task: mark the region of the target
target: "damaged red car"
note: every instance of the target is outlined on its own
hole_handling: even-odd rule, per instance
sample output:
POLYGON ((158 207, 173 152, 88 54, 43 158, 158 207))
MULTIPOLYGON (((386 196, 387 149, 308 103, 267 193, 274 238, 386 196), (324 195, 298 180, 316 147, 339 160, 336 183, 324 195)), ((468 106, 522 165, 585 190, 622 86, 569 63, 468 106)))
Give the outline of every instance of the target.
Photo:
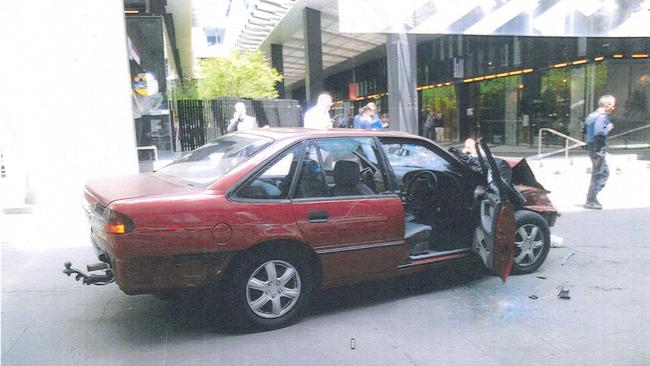
POLYGON ((296 320, 305 309, 317 289, 411 273, 452 261, 478 258, 505 281, 510 273, 532 273, 544 262, 550 247, 550 229, 558 214, 524 160, 508 162, 493 157, 486 143, 477 141, 477 157, 469 156, 451 147, 449 152, 427 139, 405 133, 357 130, 259 129, 225 135, 156 172, 89 181, 84 190, 86 210, 91 223, 91 240, 100 262, 88 266, 89 274, 76 270, 67 262, 64 272, 92 285, 114 282, 127 294, 169 294, 182 288, 220 286, 223 299, 234 318, 247 325, 263 329, 282 327, 296 320))

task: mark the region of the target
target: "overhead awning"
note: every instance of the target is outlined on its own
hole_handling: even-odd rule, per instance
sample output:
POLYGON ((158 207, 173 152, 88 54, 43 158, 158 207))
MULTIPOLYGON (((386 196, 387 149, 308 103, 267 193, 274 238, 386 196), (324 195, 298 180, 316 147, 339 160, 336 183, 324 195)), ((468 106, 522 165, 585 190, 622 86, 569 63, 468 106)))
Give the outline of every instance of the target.
POLYGON ((252 10, 237 43, 237 49, 244 51, 261 48, 269 54, 271 44, 282 45, 283 55, 284 81, 286 85, 291 85, 305 78, 305 62, 303 24, 303 8, 311 8, 321 13, 321 33, 323 69, 326 70, 335 65, 348 60, 365 52, 385 44, 387 37, 383 34, 359 33, 340 33, 338 6, 338 1, 300 0, 277 1, 275 8, 277 13, 271 14, 272 4, 276 0, 260 0, 250 6, 252 10))

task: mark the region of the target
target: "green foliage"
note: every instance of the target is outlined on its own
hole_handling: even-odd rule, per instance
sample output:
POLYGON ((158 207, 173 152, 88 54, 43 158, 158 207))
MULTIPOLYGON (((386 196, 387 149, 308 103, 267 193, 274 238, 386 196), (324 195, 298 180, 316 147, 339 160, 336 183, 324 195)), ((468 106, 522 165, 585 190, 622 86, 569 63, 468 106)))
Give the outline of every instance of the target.
POLYGON ((177 85, 172 92, 175 94, 176 99, 181 100, 191 100, 200 99, 197 88, 197 82, 196 78, 191 80, 187 80, 183 81, 181 85, 177 85))
POLYGON ((456 95, 454 86, 444 86, 423 90, 422 93, 423 110, 430 110, 442 112, 445 111, 453 111, 456 107, 456 95))
POLYGON ((200 65, 202 78, 198 79, 197 88, 198 96, 203 99, 227 96, 246 98, 277 98, 278 94, 275 88, 275 84, 282 81, 282 76, 274 69, 270 67, 267 58, 259 51, 253 52, 235 52, 229 57, 210 58, 201 60, 200 65))
POLYGON ((521 80, 521 76, 510 76, 508 77, 500 78, 484 81, 479 84, 480 96, 479 111, 480 109, 480 118, 484 120, 503 120, 505 117, 505 108, 507 93, 512 92, 517 90, 521 80))
POLYGON ((595 102, 596 102, 600 95, 606 94, 607 81, 608 75, 608 65, 607 61, 603 61, 591 66, 595 68, 594 75, 594 88, 595 102))

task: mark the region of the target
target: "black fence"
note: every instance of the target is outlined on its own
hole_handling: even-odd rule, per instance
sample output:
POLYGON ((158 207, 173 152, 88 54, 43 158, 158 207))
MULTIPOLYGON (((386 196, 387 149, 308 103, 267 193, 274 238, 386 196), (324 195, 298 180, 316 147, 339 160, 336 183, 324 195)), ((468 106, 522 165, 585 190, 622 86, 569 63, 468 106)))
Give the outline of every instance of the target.
POLYGON ((238 102, 243 102, 246 106, 247 114, 256 118, 259 126, 280 127, 300 127, 302 123, 302 115, 298 101, 294 100, 244 100, 237 98, 220 98, 211 100, 179 100, 176 104, 176 115, 178 119, 179 127, 178 133, 181 151, 189 151, 209 142, 226 133, 227 126, 234 113, 234 105, 238 102))

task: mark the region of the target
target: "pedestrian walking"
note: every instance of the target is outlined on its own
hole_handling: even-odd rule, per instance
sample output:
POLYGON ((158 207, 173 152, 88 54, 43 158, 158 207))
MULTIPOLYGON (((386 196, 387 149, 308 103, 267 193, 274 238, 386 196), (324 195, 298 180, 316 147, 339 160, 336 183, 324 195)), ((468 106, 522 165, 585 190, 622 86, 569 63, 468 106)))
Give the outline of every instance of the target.
POLYGON ((587 116, 585 120, 585 135, 589 150, 589 154, 592 164, 591 179, 586 201, 584 207, 590 209, 602 209, 602 205, 597 198, 598 193, 603 189, 607 182, 609 175, 609 168, 606 159, 607 146, 606 141, 608 134, 614 127, 609 118, 609 114, 615 109, 615 98, 611 95, 603 95, 599 100, 598 105, 598 109, 587 116))
POLYGON ((227 132, 230 133, 237 131, 242 131, 251 129, 255 128, 259 128, 258 124, 255 118, 247 115, 246 110, 245 104, 242 102, 237 102, 234 107, 235 111, 233 117, 230 121, 227 127, 227 132))
POLYGON ((332 128, 332 120, 329 114, 330 109, 332 104, 332 97, 328 94, 324 93, 319 95, 317 102, 317 104, 306 112, 304 118, 304 128, 324 129, 332 128))

